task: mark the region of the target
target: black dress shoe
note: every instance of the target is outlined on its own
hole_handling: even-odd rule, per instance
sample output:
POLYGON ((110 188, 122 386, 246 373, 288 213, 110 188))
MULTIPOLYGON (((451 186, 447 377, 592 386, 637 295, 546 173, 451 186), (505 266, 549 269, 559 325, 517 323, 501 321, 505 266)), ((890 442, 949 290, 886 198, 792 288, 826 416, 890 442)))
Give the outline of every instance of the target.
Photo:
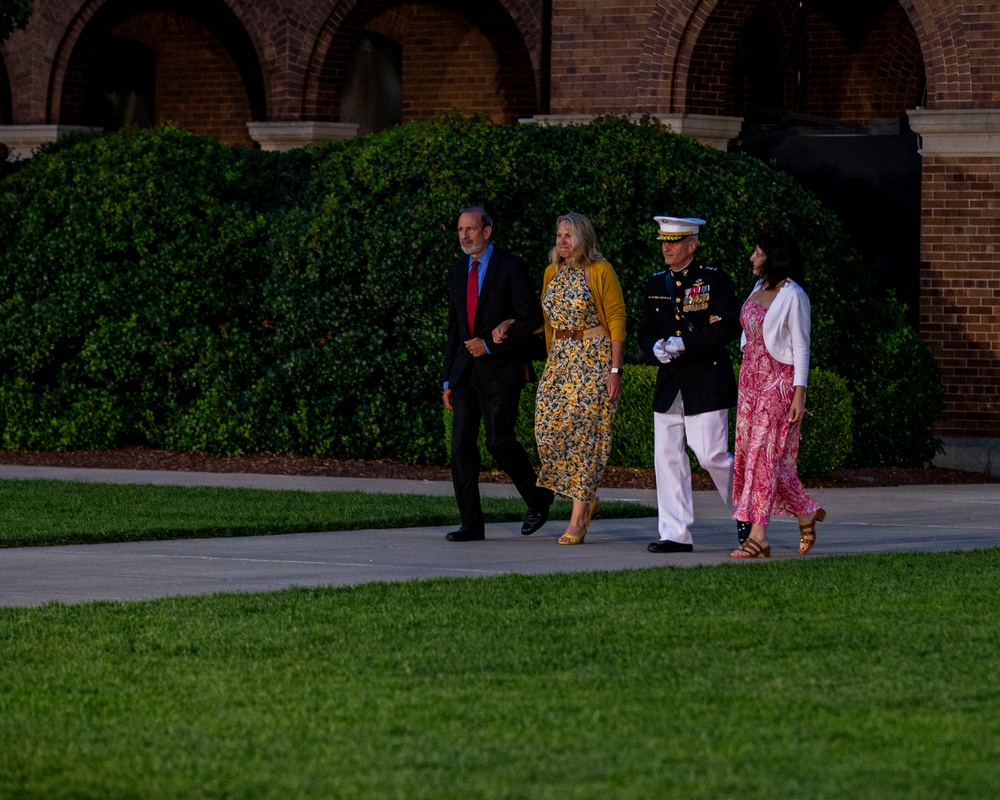
POLYGON ((648 544, 647 551, 654 553, 668 553, 689 552, 693 552, 693 545, 688 543, 683 543, 670 540, 662 540, 648 544))
POLYGON ((474 531, 461 527, 457 530, 451 532, 446 535, 446 540, 453 542, 458 542, 477 541, 486 539, 484 531, 474 531))
POLYGON ((739 543, 742 545, 749 537, 751 532, 752 525, 753 524, 747 521, 737 520, 736 523, 739 543))
POLYGON ((521 534, 526 536, 532 534, 541 528, 549 518, 551 503, 539 509, 529 509, 526 514, 521 529, 521 534))

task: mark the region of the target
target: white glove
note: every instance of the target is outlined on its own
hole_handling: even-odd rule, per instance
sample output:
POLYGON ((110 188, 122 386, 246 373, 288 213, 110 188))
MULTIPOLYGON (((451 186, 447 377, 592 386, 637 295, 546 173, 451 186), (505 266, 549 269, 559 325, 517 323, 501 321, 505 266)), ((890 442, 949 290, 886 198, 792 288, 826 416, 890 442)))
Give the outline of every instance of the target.
POLYGON ((666 364, 670 362, 675 356, 675 354, 667 351, 667 343, 665 339, 660 339, 653 345, 653 354, 661 363, 666 364))
POLYGON ((672 336, 667 339, 663 348, 665 352, 675 357, 684 352, 685 346, 682 338, 678 336, 672 336))

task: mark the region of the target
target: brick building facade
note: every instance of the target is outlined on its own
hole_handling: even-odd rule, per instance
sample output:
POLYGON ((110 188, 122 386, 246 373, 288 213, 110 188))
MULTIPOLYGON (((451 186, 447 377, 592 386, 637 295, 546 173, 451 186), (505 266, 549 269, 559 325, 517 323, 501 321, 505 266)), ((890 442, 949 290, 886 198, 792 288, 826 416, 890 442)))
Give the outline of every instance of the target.
POLYGON ((1000 3, 965 0, 504 0, 413 2, 365 0, 36 0, 30 24, 0 47, 0 140, 16 157, 77 127, 107 129, 168 121, 237 146, 279 148, 355 135, 452 107, 488 113, 501 122, 584 120, 595 114, 651 114, 713 146, 725 148, 755 126, 866 132, 913 130, 921 161, 919 330, 941 363, 948 405, 937 431, 948 443, 948 463, 1000 470, 1000 267, 996 264, 1000 235, 1000 3))

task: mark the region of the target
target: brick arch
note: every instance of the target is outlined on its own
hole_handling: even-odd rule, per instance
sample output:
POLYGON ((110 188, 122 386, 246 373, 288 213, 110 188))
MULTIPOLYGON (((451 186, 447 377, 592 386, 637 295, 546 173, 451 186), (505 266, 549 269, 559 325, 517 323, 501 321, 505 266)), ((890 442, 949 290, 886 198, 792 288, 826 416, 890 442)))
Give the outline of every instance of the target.
MULTIPOLYGON (((52 66, 45 106, 45 121, 50 124, 59 123, 67 72, 77 47, 94 25, 116 15, 123 18, 145 11, 177 13, 199 20, 206 18, 205 5, 215 5, 215 13, 228 14, 236 24, 233 29, 235 36, 244 37, 247 45, 241 57, 233 57, 237 67, 247 84, 247 90, 253 99, 259 92, 259 101, 251 100, 251 106, 255 108, 254 117, 264 118, 266 113, 267 93, 260 54, 262 50, 269 56, 266 61, 270 64, 277 63, 277 54, 272 42, 263 45, 256 33, 268 27, 248 18, 242 4, 228 0, 152 0, 137 3, 126 0, 85 0, 80 9, 66 25, 62 37, 53 37, 54 48, 51 57, 52 66)), ((228 49, 230 43, 222 42, 228 49)))
POLYGON ((927 107, 940 109, 947 108, 969 108, 975 106, 973 80, 970 67, 971 59, 969 45, 965 37, 964 26, 953 4, 930 0, 899 0, 910 21, 919 42, 924 61, 927 93, 927 107))
MULTIPOLYGON (((657 0, 642 45, 637 76, 636 109, 643 113, 675 113, 688 111, 688 92, 695 48, 713 12, 727 0, 683 0, 679 5, 657 0)), ((924 60, 928 100, 927 105, 932 108, 972 108, 975 103, 970 65, 971 58, 962 23, 953 5, 933 0, 899 0, 916 34, 924 60)))
MULTIPOLYGON (((348 0, 337 5, 324 24, 306 61, 302 92, 301 115, 303 119, 331 120, 331 110, 338 106, 340 89, 352 51, 367 23, 376 16, 404 3, 425 3, 453 11, 475 23, 475 18, 468 10, 469 4, 453 0, 348 0)), ((536 4, 528 0, 496 0, 496 7, 503 10, 510 28, 523 48, 523 57, 527 59, 534 84, 536 102, 540 92, 541 68, 540 63, 541 25, 535 9, 536 4)), ((496 32, 492 27, 482 31, 492 40, 496 32)))
MULTIPOLYGON (((916 36, 903 8, 896 2, 890 3, 861 40, 849 40, 849 35, 824 19, 822 14, 810 14, 803 20, 811 49, 807 64, 810 84, 817 88, 798 99, 791 72, 781 67, 779 75, 784 86, 782 106, 796 111, 865 125, 870 118, 885 117, 900 118, 918 103, 924 80, 924 66, 916 36)), ((798 4, 790 0, 762 0, 755 6, 735 0, 721 0, 701 32, 692 57, 688 81, 688 100, 686 112, 743 116, 749 107, 743 92, 749 85, 745 72, 751 72, 759 65, 745 64, 739 58, 740 43, 752 14, 763 13, 777 36, 778 49, 772 52, 783 63, 794 56, 795 30, 800 21, 798 4)))
POLYGON ((721 0, 683 0, 678 3, 670 3, 665 0, 657 0, 642 44, 637 73, 636 108, 639 113, 674 113, 686 111, 687 84, 694 47, 702 30, 721 0))
MULTIPOLYGON (((766 0, 757 5, 747 4, 738 0, 720 0, 698 35, 697 47, 693 48, 689 58, 688 79, 685 83, 686 95, 691 98, 686 104, 685 110, 692 113, 717 114, 740 116, 742 111, 736 108, 737 97, 736 86, 737 78, 734 67, 743 30, 754 11, 767 4, 766 0)), ((779 25, 783 22, 779 13, 769 13, 768 18, 779 25)))
MULTIPOLYGON (((920 44, 903 9, 898 5, 882 18, 878 28, 865 44, 855 65, 855 70, 866 72, 871 77, 867 84, 867 94, 863 99, 865 113, 858 116, 871 118, 890 117, 901 118, 909 110, 920 104, 921 89, 926 85, 924 65, 919 48, 920 44)), ((848 80, 848 85, 857 86, 862 82, 848 80)))

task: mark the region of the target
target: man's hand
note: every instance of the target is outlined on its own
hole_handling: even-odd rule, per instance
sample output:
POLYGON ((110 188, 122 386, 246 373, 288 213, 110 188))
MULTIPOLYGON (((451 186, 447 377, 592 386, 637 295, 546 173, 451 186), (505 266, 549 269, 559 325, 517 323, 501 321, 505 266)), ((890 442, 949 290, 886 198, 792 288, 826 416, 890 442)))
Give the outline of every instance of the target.
POLYGON ((486 344, 482 338, 476 338, 465 341, 465 346, 470 354, 475 357, 480 357, 487 354, 486 344))
POLYGON ((454 410, 451 402, 451 396, 452 390, 449 388, 445 388, 443 392, 442 398, 444 406, 447 410, 454 410))
POLYGON ((678 336, 672 336, 665 340, 664 350, 675 357, 681 354, 685 349, 684 340, 678 336))
POLYGON ((653 354, 661 363, 666 364, 670 362, 675 356, 675 354, 667 351, 666 348, 666 340, 660 339, 653 345, 653 354))

